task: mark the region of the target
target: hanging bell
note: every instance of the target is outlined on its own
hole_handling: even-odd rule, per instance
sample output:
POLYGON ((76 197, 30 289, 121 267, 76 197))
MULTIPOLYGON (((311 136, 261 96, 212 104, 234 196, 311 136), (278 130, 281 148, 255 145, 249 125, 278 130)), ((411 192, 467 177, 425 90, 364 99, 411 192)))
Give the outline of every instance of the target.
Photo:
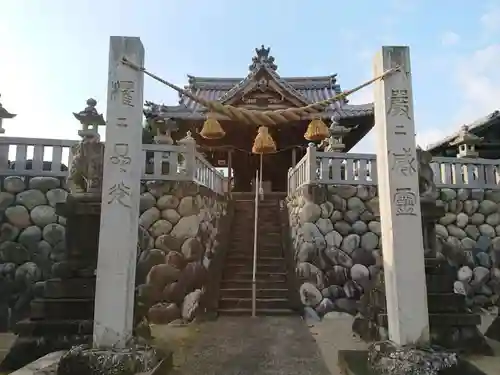
POLYGON ((256 136, 252 149, 252 153, 257 154, 267 154, 276 152, 276 146, 275 142, 272 137, 269 133, 268 128, 264 126, 260 126, 258 130, 258 134, 256 136))
POLYGON ((321 141, 329 136, 329 130, 327 126, 320 117, 312 120, 309 124, 305 134, 304 133, 304 138, 309 141, 321 141))
POLYGON ((225 132, 219 122, 213 115, 209 113, 205 121, 202 129, 199 134, 206 139, 220 139, 225 136, 225 132))

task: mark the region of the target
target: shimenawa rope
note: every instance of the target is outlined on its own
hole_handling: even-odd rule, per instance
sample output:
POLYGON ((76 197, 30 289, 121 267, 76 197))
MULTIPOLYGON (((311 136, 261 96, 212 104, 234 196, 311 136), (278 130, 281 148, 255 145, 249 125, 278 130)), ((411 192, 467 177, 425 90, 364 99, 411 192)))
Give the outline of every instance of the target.
POLYGON ((236 107, 229 105, 225 105, 219 102, 207 100, 193 94, 189 91, 181 88, 149 72, 143 67, 137 65, 123 57, 122 63, 149 76, 173 89, 205 107, 209 110, 226 116, 233 120, 257 126, 271 126, 292 121, 302 120, 302 116, 310 114, 319 113, 334 102, 341 100, 378 80, 383 78, 400 70, 399 66, 388 70, 380 75, 350 90, 345 91, 335 96, 322 101, 319 101, 303 107, 282 109, 283 110, 259 111, 236 107))

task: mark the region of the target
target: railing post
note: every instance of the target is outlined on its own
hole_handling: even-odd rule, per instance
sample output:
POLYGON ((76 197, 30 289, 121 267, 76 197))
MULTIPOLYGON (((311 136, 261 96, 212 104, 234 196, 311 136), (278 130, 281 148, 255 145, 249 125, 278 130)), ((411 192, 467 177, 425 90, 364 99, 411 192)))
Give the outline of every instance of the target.
POLYGON ((291 191, 293 185, 291 180, 293 168, 291 166, 288 170, 287 177, 287 194, 290 195, 291 191))
POLYGON ((9 144, 3 143, 1 144, 0 145, 0 170, 3 171, 7 171, 9 168, 9 144))
POLYGON ((307 158, 306 162, 306 166, 308 171, 308 175, 305 182, 311 184, 309 183, 314 183, 316 180, 316 175, 317 163, 316 159, 317 157, 316 153, 317 151, 316 147, 314 143, 309 143, 306 153, 307 158))

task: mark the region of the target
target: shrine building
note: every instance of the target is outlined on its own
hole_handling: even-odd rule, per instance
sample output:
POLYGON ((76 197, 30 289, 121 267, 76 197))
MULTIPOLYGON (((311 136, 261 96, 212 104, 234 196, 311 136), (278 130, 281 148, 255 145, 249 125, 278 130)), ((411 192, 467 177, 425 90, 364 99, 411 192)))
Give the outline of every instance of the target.
MULTIPOLYGON (((188 76, 188 84, 185 89, 197 96, 209 100, 217 101, 225 105, 261 111, 303 107, 332 97, 342 92, 336 74, 310 77, 280 77, 274 57, 270 55, 270 48, 256 49, 246 76, 241 78, 188 76)), ((288 169, 303 157, 309 141, 303 137, 313 119, 321 119, 330 130, 329 134, 336 146, 335 152, 347 152, 372 129, 374 123, 373 104, 351 105, 345 98, 327 107, 323 111, 297 121, 292 121, 272 126, 268 130, 276 145, 276 152, 263 155, 262 180, 267 191, 286 192, 288 169)), ((202 130, 208 114, 207 109, 185 95, 181 95, 177 106, 161 105, 161 117, 175 124, 175 130, 170 134, 175 141, 185 136, 189 130, 197 143, 198 149, 211 164, 219 168, 228 168, 228 173, 234 184, 233 191, 238 192, 251 191, 254 177, 260 161, 259 156, 252 153, 252 145, 257 133, 258 127, 235 121, 221 115, 211 114, 222 127, 224 135, 217 139, 208 139, 202 136, 202 130)), ((321 149, 327 142, 320 142, 317 147, 321 149)))

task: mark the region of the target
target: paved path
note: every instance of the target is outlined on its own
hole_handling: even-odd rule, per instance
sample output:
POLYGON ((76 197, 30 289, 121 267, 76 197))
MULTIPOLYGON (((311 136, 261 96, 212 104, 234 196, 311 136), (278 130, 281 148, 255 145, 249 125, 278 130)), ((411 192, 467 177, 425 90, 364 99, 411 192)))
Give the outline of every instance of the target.
POLYGON ((217 321, 204 323, 200 328, 196 341, 187 354, 187 360, 177 369, 170 374, 183 375, 308 375, 330 375, 314 339, 305 324, 300 317, 292 316, 290 317, 219 317, 217 321))

